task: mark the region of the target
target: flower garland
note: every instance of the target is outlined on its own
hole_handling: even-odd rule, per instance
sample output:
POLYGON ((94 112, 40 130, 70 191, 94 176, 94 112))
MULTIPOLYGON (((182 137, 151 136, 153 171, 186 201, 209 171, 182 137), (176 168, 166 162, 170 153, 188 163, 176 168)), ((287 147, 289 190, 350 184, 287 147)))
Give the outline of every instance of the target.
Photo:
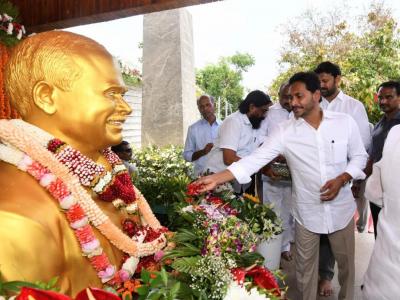
MULTIPOLYGON (((106 171, 104 167, 96 163, 75 149, 58 139, 52 137, 47 143, 47 148, 50 152, 54 153, 56 158, 70 170, 74 175, 78 177, 81 184, 92 189, 102 201, 113 201, 114 206, 119 209, 126 208, 126 211, 131 214, 135 213, 137 209, 136 199, 134 187, 131 183, 130 175, 123 164, 115 153, 108 149, 103 150, 102 153, 112 167, 112 172, 106 171)), ((35 132, 31 126, 26 129, 32 129, 32 134, 35 132)))
MULTIPOLYGON (((0 159, 18 166, 21 170, 25 170, 34 177, 60 202, 60 206, 66 211, 66 216, 72 227, 84 253, 89 259, 103 282, 108 282, 115 284, 119 283, 134 271, 138 262, 138 257, 151 255, 163 248, 166 243, 165 235, 161 234, 155 239, 149 242, 143 242, 145 236, 131 239, 112 223, 107 216, 103 213, 90 196, 83 188, 76 176, 70 172, 68 168, 57 160, 54 155, 43 146, 47 140, 42 138, 50 134, 20 120, 0 120, 0 139, 4 143, 0 145, 0 159), (109 264, 109 260, 102 251, 98 241, 94 236, 88 221, 94 225, 115 247, 132 256, 124 264, 120 271, 116 271, 115 267, 109 264)), ((139 211, 151 228, 160 230, 162 227, 153 214, 147 202, 138 190, 134 187, 139 211)))
POLYGON ((22 37, 26 35, 26 31, 23 25, 16 22, 14 22, 14 18, 3 12, 4 13, 0 13, 0 30, 4 32, 8 35, 13 36, 18 40, 21 40, 22 37))

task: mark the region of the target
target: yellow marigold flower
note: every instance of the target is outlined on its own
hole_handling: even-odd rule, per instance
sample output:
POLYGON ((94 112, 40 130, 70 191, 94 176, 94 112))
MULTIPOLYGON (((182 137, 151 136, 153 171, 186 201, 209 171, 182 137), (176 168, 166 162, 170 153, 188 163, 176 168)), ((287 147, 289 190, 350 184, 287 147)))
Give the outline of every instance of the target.
POLYGON ((255 203, 260 203, 260 201, 258 197, 256 196, 251 195, 246 193, 245 194, 244 192, 243 197, 254 202, 255 203))

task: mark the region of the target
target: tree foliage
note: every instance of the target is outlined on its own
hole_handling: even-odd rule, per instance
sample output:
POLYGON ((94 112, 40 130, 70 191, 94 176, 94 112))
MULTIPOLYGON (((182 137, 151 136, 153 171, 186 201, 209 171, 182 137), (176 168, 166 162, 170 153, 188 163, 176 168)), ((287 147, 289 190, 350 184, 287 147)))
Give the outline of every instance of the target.
POLYGON ((320 14, 313 11, 307 11, 293 22, 286 26, 285 33, 288 39, 281 52, 279 63, 281 72, 271 85, 271 91, 277 91, 281 83, 289 79, 294 72, 312 70, 322 61, 329 60, 338 64, 342 70, 342 89, 348 94, 364 103, 371 122, 375 123, 379 118, 381 113, 377 104, 375 94, 377 86, 384 81, 400 79, 400 43, 398 27, 389 9, 385 8, 382 3, 373 3, 370 7, 368 13, 351 19, 356 21, 356 27, 352 27, 348 21, 350 17, 342 12, 346 9, 320 14))
POLYGON ((243 86, 241 84, 243 72, 247 72, 249 68, 255 64, 255 60, 254 57, 247 53, 236 53, 235 55, 228 57, 221 57, 217 63, 207 65, 203 68, 196 71, 196 83, 204 92, 222 100, 228 101, 233 107, 235 109, 243 98, 244 90, 243 86))

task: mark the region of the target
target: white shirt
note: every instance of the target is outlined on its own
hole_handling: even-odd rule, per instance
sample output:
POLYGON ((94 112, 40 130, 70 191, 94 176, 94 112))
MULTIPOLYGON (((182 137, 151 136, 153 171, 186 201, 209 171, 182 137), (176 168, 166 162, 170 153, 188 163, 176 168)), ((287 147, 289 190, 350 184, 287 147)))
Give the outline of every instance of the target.
MULTIPOLYGON (((380 182, 383 193, 383 198, 384 206, 379 215, 379 221, 377 227, 377 237, 369 265, 364 278, 363 299, 370 300, 374 300, 378 299, 387 300, 399 299, 400 258, 400 203, 399 199, 400 191, 399 179, 398 175, 400 172, 400 124, 392 128, 389 133, 384 146, 382 159, 377 163, 380 168, 380 174, 376 173, 372 173, 371 177, 379 176, 376 181, 380 182)), ((366 189, 376 189, 376 186, 369 186, 369 183, 374 181, 369 180, 366 189)))
POLYGON ((253 150, 257 148, 260 143, 258 135, 259 134, 259 130, 253 128, 246 114, 239 113, 241 111, 236 111, 227 117, 223 122, 219 129, 217 138, 215 143, 215 147, 211 150, 205 167, 205 171, 208 170, 215 173, 226 169, 226 166, 223 161, 223 154, 222 149, 229 149, 235 151, 237 156, 241 158, 250 154, 253 150))
POLYGON ((263 142, 267 136, 271 134, 272 130, 273 131, 277 129, 279 124, 287 120, 293 115, 284 108, 283 108, 279 102, 274 104, 269 108, 266 118, 263 121, 261 125, 260 132, 260 138, 263 142))
MULTIPOLYGON (((193 153, 197 151, 201 150, 209 143, 215 143, 216 138, 218 133, 218 128, 222 122, 217 119, 211 126, 208 121, 204 119, 200 119, 189 127, 188 129, 183 156, 186 161, 191 162, 193 153)), ((207 159, 208 154, 201 157, 194 162, 194 169, 195 177, 202 173, 205 163, 207 159)))
POLYGON ((339 112, 348 114, 354 119, 358 126, 365 149, 369 149, 368 148, 371 142, 371 133, 368 118, 365 107, 360 101, 353 98, 347 95, 340 91, 338 95, 330 102, 323 97, 320 106, 325 110, 339 112))
POLYGON ((356 206, 349 184, 343 187, 334 200, 321 202, 320 197, 320 189, 328 180, 333 179, 345 171, 355 179, 363 179, 366 175, 362 172, 367 160, 367 154, 365 150, 356 124, 352 118, 346 114, 324 111, 322 120, 317 130, 301 118, 297 119, 292 118, 285 122, 280 124, 278 129, 272 133, 260 148, 256 149, 250 156, 244 158, 228 167, 240 184, 249 181, 252 174, 280 154, 285 157, 291 172, 293 187, 292 195, 293 203, 293 215, 297 221, 310 231, 317 233, 330 233, 344 228, 353 216, 356 206))

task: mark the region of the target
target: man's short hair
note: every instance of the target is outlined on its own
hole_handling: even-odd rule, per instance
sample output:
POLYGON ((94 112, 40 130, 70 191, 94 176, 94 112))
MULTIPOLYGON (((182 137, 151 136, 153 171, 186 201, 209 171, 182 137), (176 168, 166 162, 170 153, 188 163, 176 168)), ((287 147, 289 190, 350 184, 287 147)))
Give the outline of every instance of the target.
POLYGON ((131 145, 126 141, 124 140, 119 144, 111 147, 111 150, 116 153, 123 152, 124 150, 124 146, 129 145, 131 145))
POLYGON ((384 82, 379 85, 377 89, 377 93, 378 92, 380 88, 392 88, 396 90, 396 93, 399 97, 400 93, 400 82, 391 80, 391 81, 384 82))
POLYGON ((255 90, 251 92, 246 96, 246 97, 239 105, 239 111, 243 114, 249 112, 250 103, 257 107, 259 107, 270 104, 272 102, 269 96, 265 93, 259 90, 255 90))
POLYGON ((318 74, 325 73, 332 75, 334 77, 340 76, 341 75, 341 71, 339 66, 329 61, 325 61, 325 62, 320 63, 314 71, 314 72, 318 74))
POLYGON ((289 85, 291 85, 295 83, 296 82, 301 82, 305 84, 307 90, 313 93, 318 90, 320 90, 320 82, 318 76, 315 72, 299 72, 295 74, 289 79, 289 85))
POLYGON ((284 88, 287 88, 285 87, 289 86, 289 82, 287 81, 283 82, 280 86, 278 92, 279 97, 280 96, 284 88))
POLYGON ((204 98, 208 98, 213 105, 215 102, 214 97, 207 94, 204 94, 200 96, 197 100, 197 105, 199 104, 200 100, 204 98))

